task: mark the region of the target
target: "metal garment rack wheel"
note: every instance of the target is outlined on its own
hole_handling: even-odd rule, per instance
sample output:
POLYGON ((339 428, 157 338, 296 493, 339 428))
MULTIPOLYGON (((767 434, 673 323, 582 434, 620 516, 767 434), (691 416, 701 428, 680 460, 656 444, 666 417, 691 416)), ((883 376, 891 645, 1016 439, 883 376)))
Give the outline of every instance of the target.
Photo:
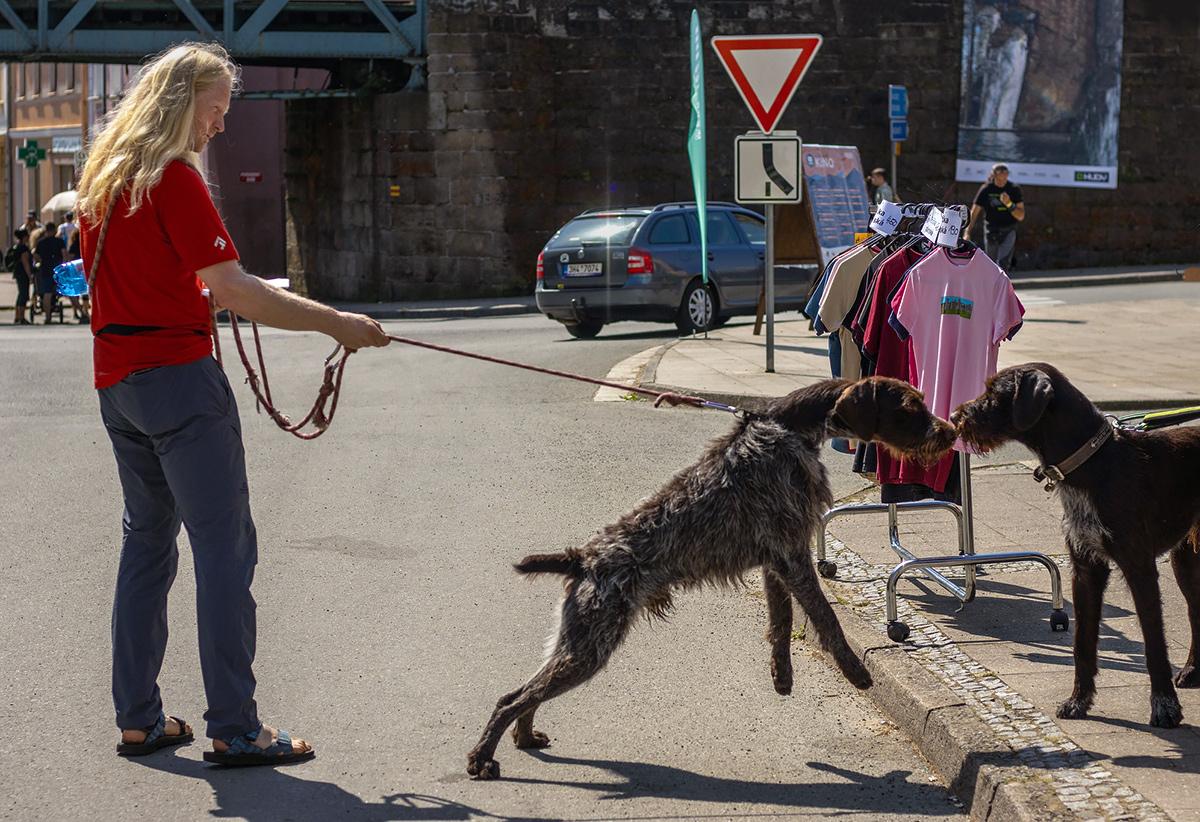
POLYGON ((887 635, 895 642, 904 642, 910 635, 909 627, 898 619, 897 586, 900 579, 911 570, 918 570, 960 600, 963 605, 974 600, 976 591, 976 566, 1026 561, 1035 561, 1044 565, 1050 573, 1052 604, 1051 631, 1066 631, 1070 622, 1064 610, 1060 569, 1050 558, 1038 552, 1011 552, 975 554, 969 454, 958 452, 962 506, 943 501, 924 501, 863 504, 835 507, 823 516, 816 549, 818 573, 827 578, 836 576, 836 565, 826 559, 826 537, 828 523, 836 517, 886 512, 888 516, 890 546, 902 559, 889 576, 886 588, 887 635), (960 555, 922 558, 915 555, 901 544, 899 538, 898 515, 900 510, 948 510, 956 518, 960 555), (963 567, 965 574, 964 586, 959 586, 934 568, 963 567))

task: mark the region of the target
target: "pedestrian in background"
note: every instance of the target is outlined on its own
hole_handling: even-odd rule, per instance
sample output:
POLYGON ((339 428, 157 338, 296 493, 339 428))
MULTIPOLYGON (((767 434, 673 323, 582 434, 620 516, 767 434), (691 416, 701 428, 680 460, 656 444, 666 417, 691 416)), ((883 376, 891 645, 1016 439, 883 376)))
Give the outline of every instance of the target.
POLYGON ((5 264, 12 273, 16 281, 17 291, 13 324, 31 324, 25 317, 30 294, 30 285, 33 279, 33 266, 31 254, 28 244, 29 232, 23 226, 13 232, 14 245, 5 253, 5 264))
POLYGON ((173 47, 146 64, 91 144, 77 199, 83 257, 91 282, 94 376, 103 422, 113 447, 124 498, 123 536, 112 616, 114 705, 122 735, 118 754, 134 756, 193 740, 192 729, 184 720, 164 714, 158 680, 167 641, 167 599, 178 565, 176 538, 182 523, 187 529, 194 559, 200 661, 207 703, 207 735, 214 741, 204 760, 230 765, 279 764, 313 758, 312 745, 261 723, 255 699, 256 605, 250 591, 258 556, 256 532, 251 515, 239 416, 227 378, 213 357, 207 286, 218 304, 253 321, 281 328, 324 332, 351 350, 390 342, 377 322, 364 315, 341 312, 278 289, 245 272, 200 171, 199 154, 223 126, 240 71, 220 45, 191 43, 173 47))
MULTIPOLYGON (((59 236, 64 238, 66 245, 66 252, 64 260, 68 262, 80 259, 80 231, 76 224, 65 236, 60 228, 59 236)), ((90 299, 88 293, 70 297, 77 321, 81 324, 90 323, 90 299)), ((67 218, 71 218, 71 213, 67 212, 67 218)))
POLYGON ((895 202, 895 196, 892 188, 888 183, 885 170, 882 167, 874 169, 871 173, 870 178, 873 188, 872 203, 877 206, 883 202, 895 202))
POLYGON ((35 231, 41 229, 42 225, 38 219, 38 215, 36 211, 30 209, 27 213, 25 221, 22 226, 30 234, 31 242, 35 231))
POLYGON ((1013 258, 1018 224, 1025 219, 1025 207, 1020 186, 1009 181, 1009 169, 1005 163, 995 163, 986 183, 981 186, 976 195, 972 205, 967 233, 968 237, 982 215, 984 219, 985 252, 1005 273, 1010 270, 1013 258))
POLYGON ((75 260, 80 258, 80 232, 77 227, 68 234, 66 242, 67 244, 66 261, 70 261, 75 260))
POLYGON ((56 225, 49 220, 42 228, 40 236, 35 242, 33 252, 44 317, 44 324, 50 324, 54 307, 57 301, 58 293, 53 274, 53 269, 62 263, 66 250, 66 245, 56 232, 56 225))
POLYGON ((77 229, 77 225, 74 221, 74 215, 72 211, 67 211, 64 215, 64 222, 59 225, 57 231, 58 235, 68 244, 71 233, 77 229))

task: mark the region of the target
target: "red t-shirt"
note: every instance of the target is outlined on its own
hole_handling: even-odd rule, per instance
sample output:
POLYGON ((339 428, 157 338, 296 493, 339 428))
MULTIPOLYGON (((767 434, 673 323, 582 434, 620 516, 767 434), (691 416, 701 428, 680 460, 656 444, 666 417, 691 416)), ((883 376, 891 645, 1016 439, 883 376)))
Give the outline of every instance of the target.
MULTIPOLYGON (((893 291, 904 279, 910 267, 920 261, 924 255, 909 246, 893 253, 880 266, 874 292, 869 295, 871 307, 864 333, 864 351, 876 361, 875 375, 894 377, 913 384, 917 382, 911 339, 902 341, 888 321, 891 311, 890 297, 893 291)), ((912 460, 905 460, 895 457, 884 448, 879 448, 877 462, 877 479, 880 484, 921 484, 940 492, 944 491, 956 456, 952 451, 928 467, 912 460)))
MULTIPOLYGON (((111 218, 91 296, 95 388, 101 389, 115 384, 132 372, 154 367, 189 363, 212 353, 209 310, 196 270, 239 258, 200 173, 182 159, 168 164, 158 185, 148 192, 136 213, 128 214, 128 196, 123 194, 111 218), (111 333, 115 330, 127 331, 148 328, 137 333, 111 333)), ((100 226, 81 219, 81 247, 86 271, 91 272, 100 226)))

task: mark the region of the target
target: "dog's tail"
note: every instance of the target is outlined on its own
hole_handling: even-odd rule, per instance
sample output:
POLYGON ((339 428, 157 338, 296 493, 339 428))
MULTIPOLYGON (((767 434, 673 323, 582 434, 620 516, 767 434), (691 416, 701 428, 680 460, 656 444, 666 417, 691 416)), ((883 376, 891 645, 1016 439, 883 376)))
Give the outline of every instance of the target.
POLYGON ((570 575, 577 571, 580 565, 578 560, 569 556, 565 552, 555 554, 538 554, 527 556, 513 566, 519 573, 531 575, 549 573, 564 575, 570 575))

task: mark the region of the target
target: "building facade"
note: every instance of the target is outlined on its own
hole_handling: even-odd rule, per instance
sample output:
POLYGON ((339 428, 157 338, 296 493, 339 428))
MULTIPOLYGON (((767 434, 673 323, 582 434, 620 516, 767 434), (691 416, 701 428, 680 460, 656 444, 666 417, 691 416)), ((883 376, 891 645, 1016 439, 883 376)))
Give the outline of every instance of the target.
POLYGON ((61 220, 65 209, 44 209, 54 195, 74 189, 77 172, 82 160, 89 115, 87 67, 82 64, 60 63, 17 63, 7 65, 5 88, 6 104, 5 172, 8 176, 7 185, 6 224, 11 228, 23 223, 28 210, 36 212, 40 221, 61 220))

